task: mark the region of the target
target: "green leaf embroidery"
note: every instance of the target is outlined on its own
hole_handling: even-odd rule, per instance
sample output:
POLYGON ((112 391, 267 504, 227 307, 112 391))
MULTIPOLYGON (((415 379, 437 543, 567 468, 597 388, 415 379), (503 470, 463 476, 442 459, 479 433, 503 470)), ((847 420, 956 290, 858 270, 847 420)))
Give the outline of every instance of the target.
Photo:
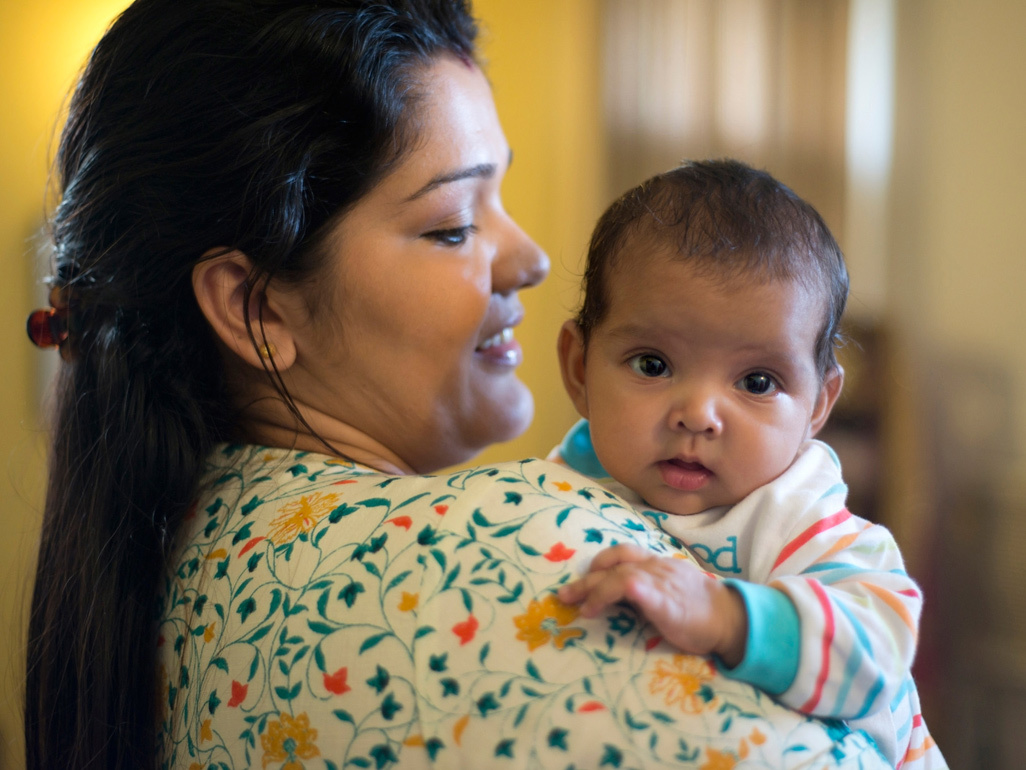
POLYGON ((243 517, 247 516, 253 512, 256 508, 264 502, 258 496, 254 495, 251 499, 240 508, 240 512, 243 517))
POLYGON ((376 674, 365 682, 380 695, 388 685, 390 681, 390 675, 388 671, 380 665, 376 665, 376 674))
POLYGON ((554 728, 548 733, 547 742, 549 747, 559 749, 563 751, 568 751, 567 740, 568 730, 561 728, 554 728))
POLYGON ((302 687, 302 682, 297 682, 291 689, 283 686, 276 687, 275 690, 276 695, 281 699, 289 702, 299 695, 302 687))
POLYGON ((248 618, 256 608, 256 602, 251 596, 242 602, 236 610, 240 617, 242 622, 245 623, 248 618))
POLYGON ((381 707, 381 714, 385 720, 390 721, 394 718, 395 714, 402 710, 404 707, 395 699, 394 694, 390 692, 383 701, 381 707))
POLYGON ((410 570, 405 570, 390 581, 385 590, 386 593, 401 584, 413 572, 410 570))
POLYGON ((383 633, 377 634, 367 638, 361 645, 358 652, 361 654, 377 645, 384 638, 391 635, 389 631, 383 633))

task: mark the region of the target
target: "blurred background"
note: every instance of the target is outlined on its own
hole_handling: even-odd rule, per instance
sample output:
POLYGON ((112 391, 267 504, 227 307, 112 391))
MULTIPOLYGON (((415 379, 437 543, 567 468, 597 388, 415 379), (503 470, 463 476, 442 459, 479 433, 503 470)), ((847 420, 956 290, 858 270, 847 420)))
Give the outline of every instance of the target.
MULTIPOLYGON (((612 198, 640 180, 690 157, 734 156, 772 172, 820 209, 847 254, 853 285, 843 361, 848 374, 845 395, 823 437, 840 452, 852 488, 851 509, 892 529, 927 597, 916 670, 929 727, 954 768, 1020 769, 1026 750, 1026 340, 1026 248, 1021 232, 1026 206, 1026 2, 1007 0, 476 0, 486 67, 516 160, 504 189, 507 207, 553 258, 553 273, 546 285, 524 295, 529 318, 518 333, 527 353, 522 375, 537 396, 536 422, 522 438, 484 454, 486 461, 546 454, 576 417, 560 385, 554 346, 558 326, 575 309, 582 260, 592 223, 612 198)), ((4 0, 0 10, 0 301, 0 338, 4 354, 0 389, 0 768, 21 768, 20 711, 23 636, 45 469, 45 392, 57 355, 32 348, 23 331, 27 312, 44 303, 45 258, 39 233, 47 211, 48 164, 63 101, 89 48, 128 0, 4 0)))

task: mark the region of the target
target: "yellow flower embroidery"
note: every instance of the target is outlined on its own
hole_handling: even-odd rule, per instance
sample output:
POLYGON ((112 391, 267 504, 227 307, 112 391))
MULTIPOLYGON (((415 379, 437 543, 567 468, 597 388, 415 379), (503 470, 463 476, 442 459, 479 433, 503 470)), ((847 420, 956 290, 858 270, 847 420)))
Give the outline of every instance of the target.
POLYGON ((532 599, 525 613, 514 618, 514 622, 518 630, 516 638, 527 643, 529 650, 532 651, 546 644, 551 640, 558 649, 563 649, 569 640, 584 636, 584 630, 577 628, 564 628, 571 622, 576 619, 579 613, 578 608, 562 604, 554 594, 548 594, 540 601, 532 599))
POLYGON ((457 746, 461 745, 461 737, 470 719, 470 715, 464 715, 455 723, 453 730, 453 738, 457 746))
POLYGON ((667 706, 678 704, 685 713, 697 714, 713 705, 712 693, 708 685, 713 680, 714 668, 710 662, 697 656, 674 655, 670 664, 663 660, 657 661, 648 687, 653 695, 664 691, 664 699, 667 706))
POLYGON ((261 744, 264 752, 262 763, 264 768, 271 764, 285 762, 281 766, 281 770, 302 770, 304 766, 300 759, 310 759, 320 756, 320 752, 314 742, 317 736, 317 730, 310 727, 308 714, 302 713, 294 718, 283 712, 278 720, 268 722, 266 734, 261 735, 261 744))
POLYGON ((271 523, 269 537, 277 546, 290 541, 301 534, 309 531, 338 504, 338 494, 314 492, 284 506, 279 510, 279 514, 271 523))
POLYGON ((733 770, 736 765, 736 759, 732 754, 725 752, 720 752, 711 748, 707 750, 705 763, 701 765, 699 770, 733 770))
POLYGON ((554 482, 554 486, 560 491, 565 492, 572 490, 572 485, 565 481, 560 481, 558 482, 554 482))
POLYGON ((407 612, 411 611, 417 607, 419 602, 419 593, 410 593, 403 591, 402 594, 402 598, 398 606, 398 609, 403 612, 407 612))
POLYGON ((216 621, 210 623, 205 627, 203 635, 204 641, 208 643, 212 641, 215 635, 216 621))
POLYGON ((213 735, 211 727, 211 719, 206 719, 201 723, 200 737, 200 741, 204 742, 213 740, 213 735))

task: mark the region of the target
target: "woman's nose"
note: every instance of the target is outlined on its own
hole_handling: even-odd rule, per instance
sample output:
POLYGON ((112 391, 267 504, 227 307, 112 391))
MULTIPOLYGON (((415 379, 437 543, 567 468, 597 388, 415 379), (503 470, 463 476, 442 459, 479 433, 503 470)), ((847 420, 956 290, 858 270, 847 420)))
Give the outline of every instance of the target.
POLYGON ((676 431, 682 431, 714 437, 720 435, 723 430, 723 419, 716 395, 712 389, 698 386, 686 386, 677 394, 669 415, 670 429, 676 431))
POLYGON ((497 253, 493 265, 493 293, 506 294, 540 284, 548 276, 550 264, 548 256, 513 220, 508 219, 508 231, 503 242, 498 245, 499 253, 497 253))

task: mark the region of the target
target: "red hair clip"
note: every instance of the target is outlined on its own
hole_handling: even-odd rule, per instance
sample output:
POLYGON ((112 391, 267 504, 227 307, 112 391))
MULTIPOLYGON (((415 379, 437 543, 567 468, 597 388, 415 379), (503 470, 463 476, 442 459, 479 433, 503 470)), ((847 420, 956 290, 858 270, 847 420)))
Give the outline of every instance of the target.
POLYGON ((69 309, 64 292, 55 287, 50 292, 49 300, 52 307, 43 309, 38 309, 29 314, 27 321, 27 330, 29 338, 35 345, 41 348, 60 348, 63 356, 65 345, 69 337, 69 328, 68 321, 69 309))

